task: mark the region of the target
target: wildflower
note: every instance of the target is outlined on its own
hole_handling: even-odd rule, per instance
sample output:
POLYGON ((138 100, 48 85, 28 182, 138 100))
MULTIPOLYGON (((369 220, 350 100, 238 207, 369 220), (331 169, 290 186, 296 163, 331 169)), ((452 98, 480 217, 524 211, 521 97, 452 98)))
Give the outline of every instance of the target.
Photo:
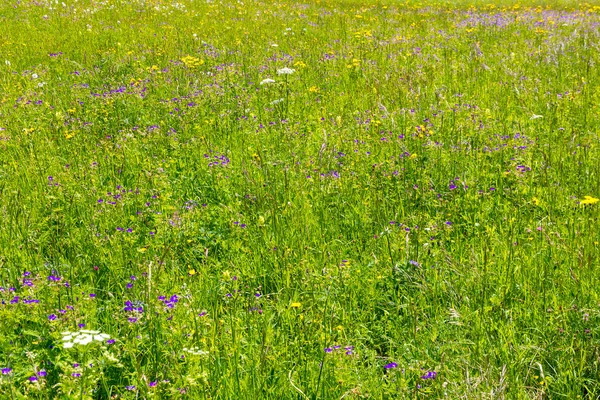
POLYGON ((130 386, 126 386, 126 389, 130 391, 132 391, 136 389, 136 386, 132 385, 128 385, 130 386))
POLYGON ((580 204, 583 205, 592 205, 598 203, 600 200, 600 199, 592 197, 593 196, 584 196, 584 199, 580 200, 580 204))
POLYGON ((397 367, 398 365, 397 363, 393 362, 390 363, 384 366, 385 369, 392 369, 397 367))
POLYGON ((183 351, 193 355, 202 356, 210 354, 206 351, 201 350, 197 347, 188 348, 186 347, 182 349, 184 350, 183 351))
POLYGON ((437 372, 433 371, 428 371, 425 375, 421 376, 421 379, 426 380, 431 379, 435 379, 437 376, 437 372))
POLYGON ((48 373, 44 370, 41 370, 36 374, 41 377, 45 377, 47 374, 48 373))
POLYGON ((149 383, 149 387, 156 387, 157 385, 157 381, 153 381, 149 383))
POLYGON ((62 332, 63 348, 72 348, 75 344, 84 346, 95 341, 103 342, 111 337, 107 334, 99 332, 101 331, 89 330, 81 330, 77 332, 62 332))
POLYGON ((283 67, 285 68, 279 69, 277 70, 277 74, 280 75, 290 75, 294 73, 295 71, 296 70, 287 67, 283 67))
POLYGON ((299 308, 303 305, 299 302, 294 302, 292 303, 291 303, 290 307, 293 308, 299 308))
POLYGON ((328 347, 324 349, 325 353, 329 353, 333 352, 333 349, 330 347, 328 347))
POLYGON ((2 374, 3 375, 7 375, 11 373, 12 371, 12 369, 7 367, 8 368, 4 368, 1 370, 2 374))
POLYGON ((274 82, 276 81, 270 78, 265 78, 267 79, 263 79, 260 83, 260 85, 268 84, 272 83, 276 83, 274 82))
POLYGON ((27 379, 31 382, 39 381, 38 380, 38 378, 36 376, 32 376, 27 379))
POLYGON ((53 321, 57 319, 57 316, 55 314, 51 314, 48 316, 48 320, 53 321))
POLYGON ((75 372, 71 374, 73 376, 71 377, 78 378, 82 376, 80 375, 82 374, 78 373, 75 372))

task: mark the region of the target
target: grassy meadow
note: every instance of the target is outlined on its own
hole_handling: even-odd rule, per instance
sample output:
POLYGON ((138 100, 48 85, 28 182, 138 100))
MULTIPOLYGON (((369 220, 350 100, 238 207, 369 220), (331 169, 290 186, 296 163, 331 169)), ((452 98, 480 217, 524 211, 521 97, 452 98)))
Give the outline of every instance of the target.
POLYGON ((600 136, 600 5, 571 1, 474 1, 308 0, 304 1, 194 0, 4 0, 0 4, 0 399, 600 399, 600 136))

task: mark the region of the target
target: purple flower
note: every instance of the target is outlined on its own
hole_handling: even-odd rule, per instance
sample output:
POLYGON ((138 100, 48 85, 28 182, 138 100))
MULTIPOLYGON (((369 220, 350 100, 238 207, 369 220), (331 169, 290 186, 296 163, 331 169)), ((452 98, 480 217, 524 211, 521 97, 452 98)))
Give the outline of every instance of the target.
POLYGON ((80 373, 74 372, 73 374, 72 372, 72 377, 77 378, 78 378, 82 375, 80 373))
POLYGON ((437 375, 437 372, 433 371, 428 371, 425 375, 421 376, 421 379, 426 380, 431 379, 435 379, 437 375))
POLYGON ((133 288, 133 283, 131 282, 126 285, 127 289, 129 289, 133 288))
POLYGON ((57 316, 55 314, 51 314, 48 316, 48 320, 53 321, 57 319, 57 316))
POLYGON ((328 347, 324 349, 325 353, 329 353, 333 352, 333 349, 330 347, 328 347))
POLYGON ((399 365, 397 363, 393 362, 390 363, 384 366, 385 369, 390 369, 395 368, 399 365))
POLYGON ((12 369, 7 367, 8 368, 3 368, 1 371, 3 375, 7 375, 11 373, 12 369))
POLYGON ((32 376, 27 379, 31 382, 39 381, 38 380, 38 378, 36 376, 32 376))
POLYGON ((85 323, 81 323, 79 324, 78 325, 79 328, 84 328, 86 326, 85 323))
POLYGON ((134 323, 137 322, 138 318, 134 317, 129 317, 128 320, 130 323, 134 323))
POLYGON ((42 370, 38 372, 37 375, 41 377, 45 377, 47 374, 48 373, 44 370, 42 370))
POLYGON ((89 296, 91 298, 95 298, 96 296, 96 294, 94 293, 90 293, 89 296))
POLYGON ((111 345, 115 343, 115 339, 110 339, 105 342, 110 345, 111 345))
POLYGON ((149 383, 149 387, 156 387, 157 385, 157 381, 153 381, 149 383))
POLYGON ((130 391, 132 391, 136 389, 136 386, 132 385, 128 385, 130 386, 126 386, 126 389, 130 391))

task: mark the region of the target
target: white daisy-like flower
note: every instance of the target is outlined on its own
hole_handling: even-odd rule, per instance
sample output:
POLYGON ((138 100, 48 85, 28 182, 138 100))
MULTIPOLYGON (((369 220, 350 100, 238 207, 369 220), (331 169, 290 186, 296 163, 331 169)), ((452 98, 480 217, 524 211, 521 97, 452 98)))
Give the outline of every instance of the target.
POLYGON ((31 75, 32 80, 33 79, 37 79, 39 77, 38 74, 35 73, 31 75))
POLYGON ((270 78, 265 78, 267 79, 263 79, 260 83, 260 85, 268 84, 272 83, 276 83, 274 82, 276 81, 270 78))
POLYGON ((284 101, 284 99, 282 98, 275 100, 269 103, 272 105, 276 105, 284 101))
POLYGON ((277 70, 277 74, 280 75, 290 75, 294 73, 295 71, 296 70, 287 67, 283 67, 285 68, 279 69, 277 70))

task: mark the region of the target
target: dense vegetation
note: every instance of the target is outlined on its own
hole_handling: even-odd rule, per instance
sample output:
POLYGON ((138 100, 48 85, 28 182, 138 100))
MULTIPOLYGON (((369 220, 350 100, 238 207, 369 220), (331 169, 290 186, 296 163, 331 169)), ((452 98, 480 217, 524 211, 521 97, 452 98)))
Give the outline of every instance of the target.
POLYGON ((7 0, 0 5, 0 335, 1 398, 216 398, 283 399, 396 398, 596 398, 600 397, 599 199, 600 7, 583 3, 546 1, 530 6, 508 3, 353 1, 339 0, 296 2, 113 0, 7 0))

